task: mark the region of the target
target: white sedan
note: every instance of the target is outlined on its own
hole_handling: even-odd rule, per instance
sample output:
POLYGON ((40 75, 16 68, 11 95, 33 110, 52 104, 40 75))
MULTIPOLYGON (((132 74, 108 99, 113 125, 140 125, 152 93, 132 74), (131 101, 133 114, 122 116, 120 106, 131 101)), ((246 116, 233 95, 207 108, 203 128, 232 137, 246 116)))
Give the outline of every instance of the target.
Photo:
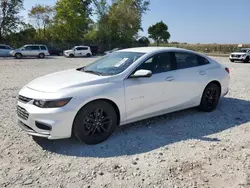
POLYGON ((54 139, 68 138, 74 135, 81 141, 87 144, 96 144, 104 141, 113 133, 117 126, 176 111, 193 107, 199 107, 201 110, 209 112, 215 109, 221 97, 227 94, 229 89, 229 69, 221 65, 214 60, 201 54, 183 49, 173 48, 151 47, 145 47, 143 48, 134 48, 121 50, 108 55, 87 66, 75 69, 50 74, 34 80, 25 86, 20 92, 18 97, 17 112, 20 126, 30 135, 54 139))

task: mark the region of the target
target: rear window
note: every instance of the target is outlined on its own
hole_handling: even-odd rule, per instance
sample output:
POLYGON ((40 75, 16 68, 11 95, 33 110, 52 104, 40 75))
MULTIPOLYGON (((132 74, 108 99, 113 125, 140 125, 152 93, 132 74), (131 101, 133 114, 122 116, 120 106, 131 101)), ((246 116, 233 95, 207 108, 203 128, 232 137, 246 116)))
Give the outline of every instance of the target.
POLYGON ((199 65, 206 65, 210 63, 206 58, 199 56, 198 57, 199 65))
POLYGON ((88 48, 86 47, 78 47, 77 50, 88 50, 88 48))
POLYGON ((40 46, 40 49, 43 50, 47 50, 45 46, 40 46))

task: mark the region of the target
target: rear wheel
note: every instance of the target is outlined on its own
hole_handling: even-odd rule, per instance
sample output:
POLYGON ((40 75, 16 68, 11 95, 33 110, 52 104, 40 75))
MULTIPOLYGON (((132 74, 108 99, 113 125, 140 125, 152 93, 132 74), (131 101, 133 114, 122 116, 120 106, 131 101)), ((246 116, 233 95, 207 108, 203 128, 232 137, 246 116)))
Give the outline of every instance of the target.
POLYGON ((41 53, 38 55, 38 58, 43 59, 45 56, 45 54, 41 53))
POLYGON ((21 59, 22 58, 22 54, 20 53, 16 53, 15 56, 16 59, 21 59))
POLYGON ((244 63, 248 63, 249 61, 249 56, 245 58, 247 59, 244 60, 244 63))
POLYGON ((202 96, 201 102, 199 108, 200 110, 204 111, 209 112, 213 111, 217 107, 220 97, 220 92, 221 94, 220 88, 217 84, 213 83, 210 83, 205 89, 202 96))
POLYGON ((86 57, 90 57, 91 55, 89 52, 86 56, 86 57))
POLYGON ((105 101, 96 101, 88 104, 81 109, 78 113, 74 121, 73 130, 74 135, 82 142, 86 144, 92 145, 100 143, 104 141, 109 138, 114 131, 117 125, 117 117, 116 112, 112 105, 109 103, 105 101))

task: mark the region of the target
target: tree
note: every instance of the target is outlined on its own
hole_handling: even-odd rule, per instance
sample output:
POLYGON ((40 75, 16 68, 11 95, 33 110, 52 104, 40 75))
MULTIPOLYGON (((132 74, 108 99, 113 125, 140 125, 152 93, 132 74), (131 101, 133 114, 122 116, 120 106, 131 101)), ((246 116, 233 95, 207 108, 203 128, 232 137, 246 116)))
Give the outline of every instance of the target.
POLYGON ((138 44, 141 46, 147 46, 151 43, 150 42, 148 38, 144 36, 145 37, 142 37, 138 40, 138 44))
POLYGON ((157 45, 158 47, 160 42, 167 43, 168 43, 168 41, 170 37, 170 33, 168 31, 168 26, 164 23, 162 21, 157 23, 156 24, 151 26, 148 28, 149 38, 151 38, 157 42, 157 45))
POLYGON ((141 23, 142 19, 142 15, 148 10, 149 2, 148 0, 115 0, 110 9, 108 17, 110 19, 108 20, 110 28, 111 38, 111 42, 115 44, 119 45, 119 43, 125 45, 122 47, 127 47, 131 45, 133 43, 135 35, 137 34, 139 30, 142 30, 141 23))
POLYGON ((54 23, 53 25, 54 29, 54 33, 57 38, 61 40, 73 41, 77 41, 82 40, 84 35, 88 32, 90 25, 91 23, 92 25, 92 21, 90 18, 91 12, 92 14, 92 9, 90 8, 91 0, 58 0, 55 7, 56 13, 54 19, 54 23))
POLYGON ((20 22, 20 17, 18 16, 20 12, 23 7, 23 0, 0 0, 0 41, 2 41, 4 37, 5 37, 11 33, 17 31, 18 29, 19 24, 21 21, 20 22))
POLYGON ((33 7, 32 8, 29 12, 29 14, 28 14, 30 18, 35 20, 36 24, 36 28, 38 29, 38 32, 41 38, 41 33, 39 32, 43 29, 44 38, 46 35, 46 28, 52 21, 54 9, 53 7, 46 5, 37 5, 33 7))

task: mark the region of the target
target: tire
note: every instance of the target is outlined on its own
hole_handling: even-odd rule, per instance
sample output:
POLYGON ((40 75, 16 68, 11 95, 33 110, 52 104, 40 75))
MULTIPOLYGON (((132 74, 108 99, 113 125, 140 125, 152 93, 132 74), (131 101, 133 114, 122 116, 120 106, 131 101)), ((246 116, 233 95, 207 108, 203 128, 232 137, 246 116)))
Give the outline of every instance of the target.
POLYGON ((248 63, 249 61, 249 56, 245 58, 247 59, 244 60, 244 63, 248 63))
POLYGON ((41 53, 38 55, 38 58, 42 59, 45 58, 45 54, 41 53))
POLYGON ((91 54, 89 53, 87 53, 86 57, 91 57, 91 54))
POLYGON ((210 83, 205 89, 202 96, 200 106, 199 104, 199 109, 206 112, 211 112, 216 109, 217 106, 220 98, 221 91, 220 87, 216 84, 214 83, 210 83))
POLYGON ((234 60, 230 59, 231 62, 234 62, 234 60))
POLYGON ((117 126, 117 115, 115 110, 111 104, 105 101, 95 101, 88 104, 83 107, 78 113, 75 118, 73 125, 73 132, 76 137, 82 142, 89 145, 93 145, 98 144, 108 139, 112 134, 113 133, 117 126))
POLYGON ((16 59, 21 59, 23 57, 21 53, 16 53, 15 56, 16 59))
POLYGON ((69 57, 72 58, 74 57, 74 54, 70 54, 69 57))

